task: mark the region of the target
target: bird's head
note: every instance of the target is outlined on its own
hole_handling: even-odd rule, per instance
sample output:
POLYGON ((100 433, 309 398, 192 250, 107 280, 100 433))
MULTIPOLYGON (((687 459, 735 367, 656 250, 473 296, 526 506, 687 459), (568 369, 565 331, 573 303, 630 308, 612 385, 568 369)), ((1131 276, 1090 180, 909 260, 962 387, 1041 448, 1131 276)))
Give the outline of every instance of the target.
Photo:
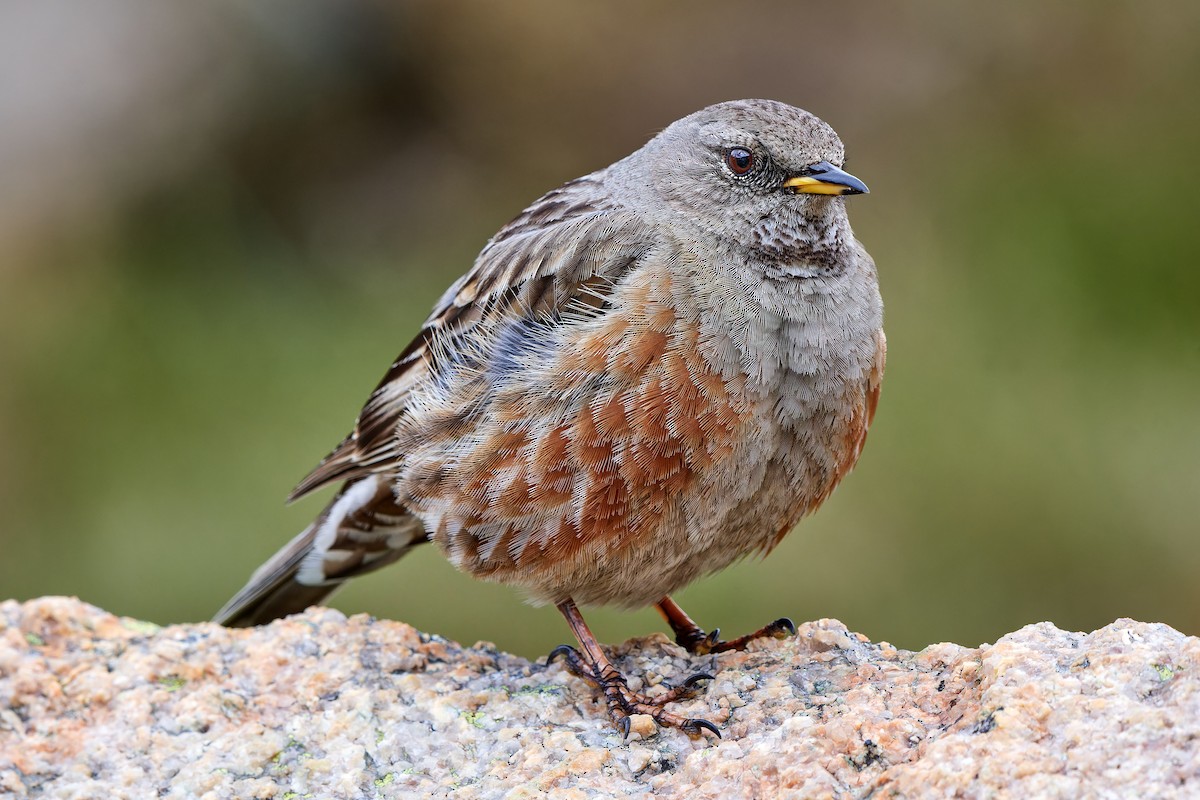
POLYGON ((740 100, 713 105, 673 123, 621 165, 646 204, 664 206, 672 227, 684 222, 716 237, 730 246, 772 260, 804 260, 807 254, 836 248, 849 234, 842 197, 869 191, 864 183, 844 170, 845 152, 840 138, 823 120, 803 110, 770 100, 740 100))

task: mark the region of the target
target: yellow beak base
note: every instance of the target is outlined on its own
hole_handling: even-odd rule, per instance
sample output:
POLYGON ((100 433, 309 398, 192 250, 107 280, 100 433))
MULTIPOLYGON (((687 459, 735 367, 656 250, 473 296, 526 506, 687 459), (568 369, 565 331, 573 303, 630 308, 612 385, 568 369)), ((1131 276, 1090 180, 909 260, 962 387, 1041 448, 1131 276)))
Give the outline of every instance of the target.
POLYGON ((844 185, 829 183, 810 177, 797 177, 784 181, 783 187, 791 188, 798 193, 820 194, 827 195, 841 195, 851 193, 859 193, 844 185))
POLYGON ((832 195, 864 194, 869 192, 867 186, 857 178, 826 161, 822 161, 807 167, 804 175, 790 178, 783 182, 782 187, 791 189, 797 193, 832 195))

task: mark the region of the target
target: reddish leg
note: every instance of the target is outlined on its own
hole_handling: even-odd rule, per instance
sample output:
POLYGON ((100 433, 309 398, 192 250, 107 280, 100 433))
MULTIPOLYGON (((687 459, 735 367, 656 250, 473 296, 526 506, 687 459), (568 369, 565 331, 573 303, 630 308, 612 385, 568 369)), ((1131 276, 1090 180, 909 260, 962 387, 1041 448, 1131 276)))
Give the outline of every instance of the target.
POLYGON ((782 639, 796 634, 796 627, 789 618, 780 618, 754 632, 730 641, 721 641, 719 629, 714 629, 711 633, 707 633, 696 624, 669 596, 665 596, 656 606, 676 635, 676 642, 695 655, 703 655, 734 650, 744 650, 748 643, 758 638, 773 638, 782 639))
POLYGON ((604 695, 610 715, 624 735, 628 737, 630 726, 629 717, 633 714, 648 714, 660 725, 678 728, 692 736, 700 735, 702 730, 709 730, 720 738, 720 731, 708 720, 682 717, 664 710, 666 704, 691 695, 699 682, 712 679, 711 675, 701 673, 690 677, 682 684, 659 696, 651 698, 630 690, 624 677, 609 660, 587 626, 575 604, 568 599, 557 606, 569 624, 580 646, 578 650, 566 645, 558 646, 548 657, 548 665, 560 656, 564 658, 567 669, 600 689, 604 695))

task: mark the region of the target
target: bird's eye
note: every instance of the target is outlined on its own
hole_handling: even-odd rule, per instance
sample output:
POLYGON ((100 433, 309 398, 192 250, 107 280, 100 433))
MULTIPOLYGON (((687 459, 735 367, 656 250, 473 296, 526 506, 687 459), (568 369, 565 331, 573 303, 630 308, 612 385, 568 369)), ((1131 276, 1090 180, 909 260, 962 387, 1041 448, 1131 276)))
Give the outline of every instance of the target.
POLYGON ((754 165, 754 156, 750 151, 744 148, 736 147, 728 150, 725 155, 725 161, 727 166, 734 175, 740 176, 745 175, 751 171, 754 165))

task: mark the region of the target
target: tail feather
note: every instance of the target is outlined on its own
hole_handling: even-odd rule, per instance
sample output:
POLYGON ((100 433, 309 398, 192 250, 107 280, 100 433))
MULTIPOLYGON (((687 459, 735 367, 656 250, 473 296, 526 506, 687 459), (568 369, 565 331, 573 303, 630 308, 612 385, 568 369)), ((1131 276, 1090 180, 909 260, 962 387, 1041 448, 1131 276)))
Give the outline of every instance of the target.
POLYGON ((373 475, 348 483, 311 525, 298 535, 255 571, 246 585, 226 603, 212 620, 228 627, 246 627, 261 624, 305 609, 324 600, 348 579, 394 562, 427 538, 420 521, 395 504, 387 481, 379 476, 373 475))
POLYGON ((339 587, 340 582, 329 585, 305 585, 296 580, 299 567, 306 556, 311 552, 315 533, 321 520, 319 519, 303 531, 255 571, 245 586, 225 604, 212 620, 227 627, 247 627, 265 623, 277 618, 302 611, 310 605, 319 603, 339 587))

